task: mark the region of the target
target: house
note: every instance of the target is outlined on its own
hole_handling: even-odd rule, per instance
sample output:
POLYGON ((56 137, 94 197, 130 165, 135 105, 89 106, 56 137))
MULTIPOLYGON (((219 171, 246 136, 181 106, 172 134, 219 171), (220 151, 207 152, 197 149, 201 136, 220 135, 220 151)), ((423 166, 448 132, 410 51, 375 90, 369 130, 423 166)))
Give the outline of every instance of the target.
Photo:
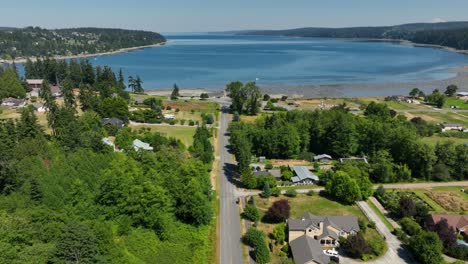
POLYGON ((138 151, 142 149, 145 150, 151 151, 153 150, 153 146, 152 148, 148 143, 143 142, 138 139, 135 139, 133 142, 133 146, 136 152, 137 151, 138 151))
POLYGON ((7 106, 15 108, 21 108, 25 106, 26 104, 26 100, 24 99, 20 99, 9 97, 2 100, 2 104, 0 105, 7 106))
POLYGON ((458 92, 455 94, 459 97, 468 97, 468 92, 458 92))
POLYGON ((274 177, 275 179, 280 180, 281 180, 282 177, 281 170, 277 169, 273 169, 264 171, 257 171, 255 168, 254 173, 254 175, 257 177, 270 175, 274 177))
POLYGON ((291 178, 292 181, 294 185, 311 185, 318 182, 319 181, 319 177, 311 172, 306 166, 294 166, 293 168, 295 175, 295 176, 291 178))
POLYGON ((465 233, 465 231, 468 231, 468 215, 460 215, 440 214, 432 214, 429 220, 429 225, 433 225, 437 224, 440 220, 446 219, 449 227, 451 227, 458 233, 465 233))
POLYGON ((119 127, 123 127, 125 123, 121 120, 117 118, 103 118, 101 122, 102 126, 112 125, 113 126, 119 127))
POLYGON ((332 157, 329 155, 325 154, 321 154, 321 155, 314 156, 314 161, 327 164, 330 164, 332 160, 332 157))
POLYGON ((57 97, 61 97, 62 95, 62 91, 59 86, 51 86, 50 89, 51 87, 51 92, 52 96, 57 97))
POLYGON ((458 131, 463 131, 463 126, 461 124, 445 123, 440 125, 442 126, 442 132, 451 131, 455 130, 458 131))
POLYGON ((363 158, 341 158, 339 159, 340 163, 351 162, 363 162, 367 164, 368 162, 366 157, 361 157, 363 158))
POLYGON ((41 88, 32 88, 31 92, 29 92, 29 97, 39 97, 40 89, 41 88))
POLYGON ((40 89, 42 86, 44 80, 42 79, 27 79, 26 82, 28 86, 31 90, 37 88, 35 89, 40 89))
POLYGON ((173 114, 165 114, 163 115, 164 119, 169 119, 171 120, 175 119, 175 115, 173 114))
POLYGON ((116 151, 116 147, 114 143, 108 138, 102 138, 101 142, 104 144, 109 146, 113 148, 114 151, 116 151))
POLYGON ((41 112, 46 112, 47 109, 46 108, 42 103, 33 103, 32 105, 36 111, 41 112))
POLYGON ((357 217, 351 216, 317 216, 306 212, 300 219, 289 219, 287 220, 289 243, 295 263, 305 264, 314 263, 325 264, 330 262, 330 258, 323 253, 323 248, 333 248, 339 246, 339 237, 347 237, 360 231, 357 217))

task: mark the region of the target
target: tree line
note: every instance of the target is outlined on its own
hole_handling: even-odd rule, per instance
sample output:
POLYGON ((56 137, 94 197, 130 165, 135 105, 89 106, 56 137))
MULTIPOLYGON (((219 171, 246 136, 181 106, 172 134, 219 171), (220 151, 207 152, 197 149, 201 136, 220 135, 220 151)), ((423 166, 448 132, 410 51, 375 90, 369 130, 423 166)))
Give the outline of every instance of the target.
POLYGON ((50 30, 37 27, 27 27, 25 28, 0 30, 0 58, 7 59, 13 59, 21 57, 37 57, 60 56, 66 56, 84 54, 90 54, 114 51, 120 49, 161 43, 167 41, 164 37, 158 33, 146 31, 117 29, 91 28, 57 29, 50 30))

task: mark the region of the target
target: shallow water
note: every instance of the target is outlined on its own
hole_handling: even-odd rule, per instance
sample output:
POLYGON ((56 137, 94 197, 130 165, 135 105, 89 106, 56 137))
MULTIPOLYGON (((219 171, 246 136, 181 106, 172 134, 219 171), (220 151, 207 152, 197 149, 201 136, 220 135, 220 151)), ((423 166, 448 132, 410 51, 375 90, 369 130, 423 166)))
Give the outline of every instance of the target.
POLYGON ((204 34, 188 34, 186 35, 167 35, 168 44, 161 47, 149 48, 127 53, 98 57, 89 59, 95 64, 109 65, 115 69, 122 68, 126 75, 140 75, 144 82, 144 89, 169 89, 175 83, 184 88, 196 88, 223 89, 228 82, 238 80, 245 82, 255 81, 263 87, 326 85, 356 83, 376 83, 425 81, 446 79, 455 76, 447 71, 468 64, 468 56, 447 51, 441 49, 417 47, 384 42, 359 42, 337 39, 311 39, 253 36, 212 35, 204 34))

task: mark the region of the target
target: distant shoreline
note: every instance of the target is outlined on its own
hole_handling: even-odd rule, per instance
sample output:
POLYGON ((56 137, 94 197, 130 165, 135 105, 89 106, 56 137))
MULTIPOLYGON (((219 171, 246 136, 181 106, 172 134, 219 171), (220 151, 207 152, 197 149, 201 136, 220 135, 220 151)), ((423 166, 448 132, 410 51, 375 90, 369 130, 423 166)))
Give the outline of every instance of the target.
POLYGON ((392 42, 397 43, 401 45, 410 45, 416 47, 424 47, 440 49, 446 50, 452 52, 468 55, 468 50, 464 50, 456 49, 451 47, 433 44, 421 44, 413 42, 408 40, 402 39, 382 39, 362 38, 352 38, 351 40, 358 42, 392 42))
MULTIPOLYGON (((162 42, 158 43, 149 45, 139 46, 124 48, 118 50, 106 52, 87 54, 83 54, 67 56, 54 56, 50 58, 57 60, 75 59, 84 58, 95 57, 111 55, 129 52, 142 49, 149 48, 157 47, 166 45, 167 42, 162 42)), ((3 60, 0 64, 8 64, 10 65, 14 63, 17 64, 25 64, 28 59, 28 58, 20 58, 21 59, 9 60, 3 60)), ((35 57, 29 57, 29 58, 33 62, 37 60, 37 58, 35 57)), ((39 58, 43 58, 45 57, 41 57, 39 58)))

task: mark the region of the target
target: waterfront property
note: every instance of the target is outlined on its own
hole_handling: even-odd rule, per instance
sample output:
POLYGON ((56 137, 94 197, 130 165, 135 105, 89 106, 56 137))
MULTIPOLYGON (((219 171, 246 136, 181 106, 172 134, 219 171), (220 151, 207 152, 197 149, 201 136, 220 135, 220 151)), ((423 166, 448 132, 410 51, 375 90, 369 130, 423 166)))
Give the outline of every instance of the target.
POLYGON ((299 263, 303 264, 308 263, 314 263, 325 264, 330 262, 330 258, 324 254, 323 249, 332 248, 339 246, 339 237, 347 237, 360 231, 357 217, 351 216, 318 216, 308 213, 304 213, 300 219, 288 219, 287 222, 289 237, 289 242, 295 263, 299 263))

